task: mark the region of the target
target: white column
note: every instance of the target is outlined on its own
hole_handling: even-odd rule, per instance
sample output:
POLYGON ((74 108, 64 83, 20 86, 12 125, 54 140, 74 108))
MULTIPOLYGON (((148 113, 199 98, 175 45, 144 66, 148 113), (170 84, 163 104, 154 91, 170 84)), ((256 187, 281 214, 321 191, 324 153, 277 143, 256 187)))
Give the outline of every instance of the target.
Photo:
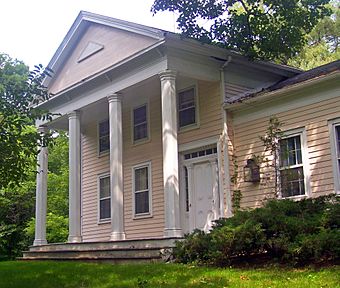
POLYGON ((163 173, 165 204, 165 226, 164 237, 180 237, 183 235, 180 223, 179 198, 178 167, 178 154, 177 129, 176 84, 175 85, 176 77, 176 73, 173 71, 167 70, 161 73, 160 72, 161 88, 162 116, 162 133, 163 155, 163 173))
POLYGON ((111 200, 111 228, 112 230, 110 239, 113 241, 118 240, 125 240, 124 223, 123 194, 123 166, 122 162, 123 154, 123 146, 122 123, 122 100, 121 95, 115 93, 108 95, 109 109, 110 149, 110 178, 111 200))
MULTIPOLYGON (((35 237, 33 245, 35 246, 47 244, 46 235, 46 227, 47 205, 47 186, 48 164, 48 147, 39 147, 40 150, 38 156, 38 161, 36 187, 36 212, 35 233, 35 237)), ((38 128, 41 134, 45 134, 47 131, 47 127, 42 126, 38 128)))
POLYGON ((80 115, 80 111, 74 111, 68 114, 69 124, 69 233, 68 242, 74 243, 75 242, 82 242, 81 229, 81 152, 80 115))

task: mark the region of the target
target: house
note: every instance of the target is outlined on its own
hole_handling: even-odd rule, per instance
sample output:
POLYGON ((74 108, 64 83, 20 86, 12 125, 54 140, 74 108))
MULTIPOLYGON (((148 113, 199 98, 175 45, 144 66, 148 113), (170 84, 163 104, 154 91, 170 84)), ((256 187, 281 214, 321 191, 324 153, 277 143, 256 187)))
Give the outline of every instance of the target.
POLYGON ((242 207, 258 206, 268 193, 270 185, 243 182, 240 172, 238 183, 231 183, 230 179, 235 167, 234 157, 241 172, 252 153, 261 153, 258 136, 264 133, 269 115, 277 114, 285 123, 283 128, 288 131, 287 139, 294 142, 295 151, 303 151, 302 163, 289 164, 289 168, 303 167, 304 177, 299 183, 306 186, 304 195, 310 196, 334 192, 334 186, 339 177, 337 154, 339 135, 340 104, 339 99, 339 62, 335 63, 337 70, 308 76, 295 68, 261 61, 250 61, 237 53, 214 46, 200 43, 166 31, 81 11, 49 63, 55 75, 44 82, 53 96, 40 106, 58 115, 51 123, 36 123, 43 134, 49 129, 61 129, 69 132, 69 233, 68 244, 46 245, 47 162, 48 148, 42 148, 38 158, 40 171, 37 175, 36 221, 35 241, 26 258, 38 252, 58 251, 89 251, 114 249, 116 243, 130 247, 157 245, 163 241, 171 246, 174 240, 195 229, 209 230, 213 220, 232 215, 232 194, 235 189, 242 189, 242 207))

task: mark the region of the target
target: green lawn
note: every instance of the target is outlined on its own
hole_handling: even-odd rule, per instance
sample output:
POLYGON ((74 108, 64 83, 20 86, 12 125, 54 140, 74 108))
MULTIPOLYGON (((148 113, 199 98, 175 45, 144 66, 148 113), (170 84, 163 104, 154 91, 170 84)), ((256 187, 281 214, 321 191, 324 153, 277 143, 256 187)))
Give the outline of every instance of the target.
POLYGON ((94 287, 163 287, 249 287, 253 288, 262 287, 268 288, 273 287, 333 287, 340 287, 340 266, 334 266, 318 269, 307 268, 297 269, 291 269, 275 267, 267 268, 233 269, 235 268, 217 269, 174 264, 155 264, 121 265, 99 264, 71 262, 23 262, 9 261, 0 263, 0 287, 18 287, 22 288, 37 287, 41 288, 46 287, 50 288, 57 287, 94 287))

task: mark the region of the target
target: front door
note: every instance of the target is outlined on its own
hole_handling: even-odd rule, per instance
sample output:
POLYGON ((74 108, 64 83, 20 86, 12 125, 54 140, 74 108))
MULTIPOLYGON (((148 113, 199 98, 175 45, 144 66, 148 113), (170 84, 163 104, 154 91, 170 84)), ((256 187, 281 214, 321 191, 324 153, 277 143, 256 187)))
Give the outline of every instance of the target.
POLYGON ((199 229, 208 232, 211 228, 214 220, 218 219, 219 215, 220 204, 219 181, 219 177, 217 161, 216 148, 214 149, 205 149, 212 154, 199 153, 192 153, 195 157, 191 157, 183 161, 183 168, 181 192, 182 225, 184 232, 190 232, 195 229, 199 229))

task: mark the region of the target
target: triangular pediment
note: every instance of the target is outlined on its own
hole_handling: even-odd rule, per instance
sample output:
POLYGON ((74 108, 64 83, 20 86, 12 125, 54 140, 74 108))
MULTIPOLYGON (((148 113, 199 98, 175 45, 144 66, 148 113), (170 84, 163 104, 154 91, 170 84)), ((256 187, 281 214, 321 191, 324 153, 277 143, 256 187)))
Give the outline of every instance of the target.
POLYGON ((164 31, 137 24, 111 18, 86 12, 81 12, 50 62, 49 66, 55 73, 52 79, 46 83, 51 93, 56 94, 101 72, 123 61, 127 60, 134 55, 141 53, 164 38, 164 31))
POLYGON ((103 49, 104 49, 104 45, 99 44, 91 41, 90 40, 80 55, 77 61, 78 63, 84 60, 97 53, 103 49))

